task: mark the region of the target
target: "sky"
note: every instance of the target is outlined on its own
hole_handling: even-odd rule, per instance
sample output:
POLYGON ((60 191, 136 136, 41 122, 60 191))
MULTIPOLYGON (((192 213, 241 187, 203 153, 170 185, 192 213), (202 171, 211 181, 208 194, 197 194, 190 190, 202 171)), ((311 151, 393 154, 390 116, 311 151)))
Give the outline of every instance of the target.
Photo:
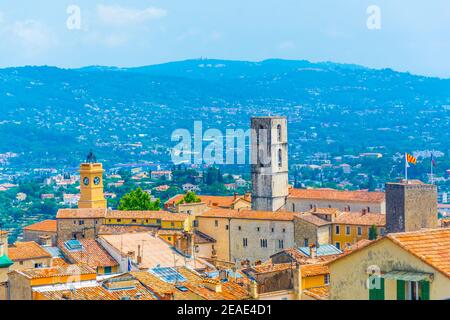
POLYGON ((0 0, 0 67, 8 67, 28 65, 49 65, 68 68, 74 68, 90 65, 123 66, 140 66, 187 59, 207 58, 257 61, 272 58, 349 63, 376 68, 389 68, 423 75, 450 78, 450 0, 444 0, 262 0, 92 0, 0 0))

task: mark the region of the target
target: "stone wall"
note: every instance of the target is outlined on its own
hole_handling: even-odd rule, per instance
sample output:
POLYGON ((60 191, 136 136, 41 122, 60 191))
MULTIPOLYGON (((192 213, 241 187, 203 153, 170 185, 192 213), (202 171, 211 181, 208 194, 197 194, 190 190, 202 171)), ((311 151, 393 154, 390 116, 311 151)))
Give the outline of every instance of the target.
POLYGON ((413 183, 409 184, 401 183, 386 183, 386 208, 387 212, 386 219, 386 224, 387 232, 404 232, 420 230, 422 228, 438 228, 437 205, 437 190, 435 185, 413 183))
POLYGON ((95 219, 90 218, 88 219, 79 218, 75 219, 57 219, 57 228, 58 240, 65 241, 76 238, 95 238, 100 227, 102 225, 103 219, 99 218, 95 219))

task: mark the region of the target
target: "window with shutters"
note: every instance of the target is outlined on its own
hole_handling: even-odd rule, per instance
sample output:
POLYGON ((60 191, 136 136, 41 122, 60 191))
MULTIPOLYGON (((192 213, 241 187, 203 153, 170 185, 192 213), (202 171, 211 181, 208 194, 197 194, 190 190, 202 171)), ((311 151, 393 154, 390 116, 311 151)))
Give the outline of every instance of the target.
POLYGON ((369 280, 369 282, 374 286, 371 288, 369 288, 369 300, 383 300, 385 299, 385 295, 384 278, 379 277, 373 281, 369 280))

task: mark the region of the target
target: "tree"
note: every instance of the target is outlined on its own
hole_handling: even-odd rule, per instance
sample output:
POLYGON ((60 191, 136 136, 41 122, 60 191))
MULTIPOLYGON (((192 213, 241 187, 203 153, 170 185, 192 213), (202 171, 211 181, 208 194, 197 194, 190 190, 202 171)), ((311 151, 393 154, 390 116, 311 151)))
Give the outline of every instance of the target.
POLYGON ((185 196, 178 202, 178 204, 189 203, 197 203, 201 202, 201 199, 192 191, 188 191, 185 196))
POLYGON ((145 210, 156 211, 160 210, 160 198, 155 201, 151 201, 151 197, 139 187, 135 190, 133 190, 122 197, 118 209, 126 211, 137 210, 145 210))
POLYGON ((377 232, 377 227, 374 225, 372 225, 369 230, 369 240, 376 240, 378 235, 377 232))

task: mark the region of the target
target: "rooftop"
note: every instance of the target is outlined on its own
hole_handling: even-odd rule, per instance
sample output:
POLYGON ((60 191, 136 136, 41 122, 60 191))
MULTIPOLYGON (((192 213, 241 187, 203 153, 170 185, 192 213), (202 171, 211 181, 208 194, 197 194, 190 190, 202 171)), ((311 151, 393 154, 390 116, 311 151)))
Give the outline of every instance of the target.
POLYGON ((185 264, 196 269, 201 269, 206 267, 205 263, 198 259, 194 262, 191 258, 187 258, 176 251, 168 244, 163 240, 148 233, 126 233, 128 234, 114 235, 103 235, 99 236, 100 242, 104 241, 111 246, 124 257, 133 252, 135 256, 133 260, 135 260, 140 248, 142 261, 139 265, 139 269, 146 269, 158 267, 174 267, 174 261, 180 266, 185 264))
MULTIPOLYGON (((77 275, 91 275, 95 280, 96 276, 96 271, 86 265, 66 265, 62 266, 42 268, 35 268, 22 270, 18 270, 12 271, 22 275, 29 279, 50 278, 55 278, 56 281, 60 277, 70 276, 77 275)), ((61 279, 62 282, 65 282, 67 280, 61 279)))
MULTIPOLYGON (((321 256, 325 256, 342 254, 342 251, 333 245, 329 244, 324 244, 317 247, 316 248, 316 256, 320 257, 321 256)), ((297 250, 304 255, 310 257, 311 255, 311 248, 309 247, 301 247, 297 248, 297 250)))
POLYGON ((58 241, 58 246, 66 257, 74 263, 79 264, 83 263, 93 268, 115 266, 119 264, 96 240, 92 239, 78 239, 79 242, 82 248, 73 249, 65 243, 61 241, 58 241))
POLYGON ((385 226, 386 222, 386 215, 382 214, 372 213, 350 212, 343 212, 334 219, 333 223, 341 224, 354 225, 359 225, 370 226, 374 225, 379 226, 385 226))
POLYGON ((104 218, 106 214, 107 209, 103 209, 99 208, 94 209, 86 208, 88 209, 83 208, 83 209, 78 208, 76 209, 59 209, 56 218, 59 219, 65 219, 82 218, 87 219, 91 218, 91 219, 95 218, 99 219, 100 218, 104 218))
POLYGON ((387 238, 391 240, 404 249, 441 272, 450 278, 450 229, 430 229, 413 232, 397 233, 387 234, 387 238))
MULTIPOLYGON (((200 195, 196 195, 200 198, 201 202, 212 208, 231 208, 234 203, 239 199, 250 200, 244 195, 238 195, 237 197, 231 196, 216 196, 200 195)), ((178 202, 182 200, 185 195, 183 194, 178 194, 169 199, 165 204, 168 205, 177 205, 178 202)))
POLYGON ((327 300, 329 297, 329 286, 321 286, 319 287, 310 288, 308 289, 303 291, 303 294, 307 295, 315 299, 320 300, 327 300))
POLYGON ((277 212, 265 211, 247 210, 243 210, 219 209, 211 209, 200 215, 197 217, 214 218, 229 218, 238 219, 261 220, 284 221, 292 221, 294 217, 295 213, 289 212, 277 212))
POLYGON ((323 200, 334 201, 359 202, 367 202, 380 203, 385 200, 385 194, 382 192, 354 191, 344 191, 332 189, 301 189, 291 188, 289 191, 289 197, 299 199, 323 200))
POLYGON ((118 219, 116 218, 123 219, 159 219, 167 221, 183 221, 187 219, 188 215, 181 213, 173 213, 166 211, 127 211, 109 210, 106 214, 105 218, 110 219, 118 219))
POLYGON ((11 260, 16 261, 31 260, 33 259, 48 258, 50 259, 52 257, 47 251, 34 241, 28 242, 17 242, 13 245, 10 245, 8 249, 8 255, 11 260))
POLYGON ((44 220, 28 226, 24 227, 23 230, 30 231, 39 231, 43 232, 56 233, 57 231, 57 224, 56 220, 44 220))

